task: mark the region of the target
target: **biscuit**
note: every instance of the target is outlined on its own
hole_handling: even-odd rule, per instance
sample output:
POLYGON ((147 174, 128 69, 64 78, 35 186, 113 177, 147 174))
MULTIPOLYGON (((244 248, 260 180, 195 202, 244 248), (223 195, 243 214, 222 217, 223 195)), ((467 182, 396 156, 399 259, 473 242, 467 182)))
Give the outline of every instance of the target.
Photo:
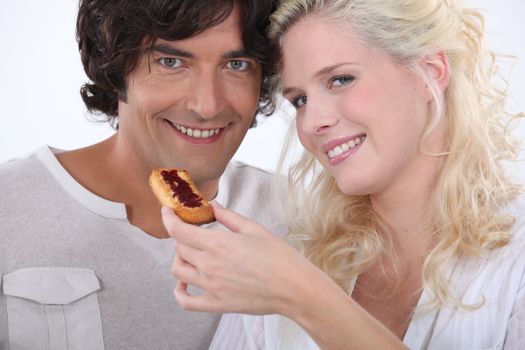
POLYGON ((184 221, 191 224, 200 225, 215 221, 213 210, 211 205, 197 188, 190 177, 189 173, 185 169, 165 168, 159 168, 153 170, 149 178, 149 184, 154 194, 162 205, 172 208, 177 215, 184 221))

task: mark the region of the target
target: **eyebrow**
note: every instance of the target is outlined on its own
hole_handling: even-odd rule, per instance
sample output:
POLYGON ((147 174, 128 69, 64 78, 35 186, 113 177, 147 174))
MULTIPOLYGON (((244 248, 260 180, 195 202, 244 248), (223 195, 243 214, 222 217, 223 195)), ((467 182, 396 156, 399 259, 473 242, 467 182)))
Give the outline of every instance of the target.
MULTIPOLYGON (((152 46, 149 50, 151 52, 157 52, 163 54, 188 58, 195 58, 195 55, 191 52, 168 45, 162 44, 157 44, 152 46)), ((247 50, 243 49, 239 49, 237 50, 232 50, 225 53, 225 54, 221 56, 225 59, 229 59, 243 57, 252 57, 247 50)))
MULTIPOLYGON (((343 62, 341 63, 337 63, 323 68, 316 72, 312 77, 313 78, 317 78, 323 75, 325 75, 343 66, 349 65, 350 66, 359 66, 361 65, 355 62, 343 62)), ((297 90, 301 90, 294 87, 287 87, 283 89, 282 94, 285 95, 297 90)))
POLYGON ((193 58, 196 57, 192 53, 185 50, 176 48, 168 45, 162 44, 155 44, 157 45, 152 45, 149 50, 149 52, 156 52, 169 55, 178 56, 189 58, 193 58))
POLYGON ((249 58, 253 58, 253 55, 248 53, 248 51, 244 49, 240 49, 238 50, 234 50, 230 51, 223 55, 223 58, 230 58, 228 59, 243 57, 249 58))

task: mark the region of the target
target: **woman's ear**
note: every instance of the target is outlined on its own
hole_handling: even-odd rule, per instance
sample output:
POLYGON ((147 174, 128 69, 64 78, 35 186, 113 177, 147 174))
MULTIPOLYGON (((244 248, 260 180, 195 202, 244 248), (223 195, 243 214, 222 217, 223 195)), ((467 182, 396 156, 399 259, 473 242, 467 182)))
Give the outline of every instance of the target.
POLYGON ((442 51, 437 53, 424 56, 420 61, 420 64, 423 70, 428 73, 429 78, 436 82, 443 95, 449 83, 450 77, 450 67, 448 57, 446 53, 442 51))

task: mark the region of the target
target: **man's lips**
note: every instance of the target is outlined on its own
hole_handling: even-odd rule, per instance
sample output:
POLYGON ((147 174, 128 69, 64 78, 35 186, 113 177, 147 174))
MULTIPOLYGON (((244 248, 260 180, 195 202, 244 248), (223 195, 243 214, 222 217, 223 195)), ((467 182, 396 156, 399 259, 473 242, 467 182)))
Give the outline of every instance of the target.
POLYGON ((211 143, 217 140, 220 136, 225 127, 210 128, 194 128, 182 125, 166 120, 167 123, 178 132, 179 135, 185 139, 193 143, 211 143))
POLYGON ((168 121, 171 124, 179 131, 183 134, 191 137, 198 138, 205 138, 212 137, 217 134, 219 134, 222 128, 209 128, 205 129, 199 128, 192 128, 178 124, 168 121))

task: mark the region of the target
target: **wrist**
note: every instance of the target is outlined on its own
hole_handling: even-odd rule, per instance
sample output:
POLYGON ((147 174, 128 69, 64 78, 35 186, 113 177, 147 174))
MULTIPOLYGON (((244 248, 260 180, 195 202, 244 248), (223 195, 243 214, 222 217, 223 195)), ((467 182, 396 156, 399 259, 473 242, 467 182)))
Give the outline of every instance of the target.
POLYGON ((349 298, 345 291, 342 290, 331 278, 318 268, 309 262, 305 270, 294 274, 290 297, 283 302, 282 311, 282 315, 293 320, 306 330, 310 329, 318 322, 317 317, 323 314, 329 304, 349 298))

